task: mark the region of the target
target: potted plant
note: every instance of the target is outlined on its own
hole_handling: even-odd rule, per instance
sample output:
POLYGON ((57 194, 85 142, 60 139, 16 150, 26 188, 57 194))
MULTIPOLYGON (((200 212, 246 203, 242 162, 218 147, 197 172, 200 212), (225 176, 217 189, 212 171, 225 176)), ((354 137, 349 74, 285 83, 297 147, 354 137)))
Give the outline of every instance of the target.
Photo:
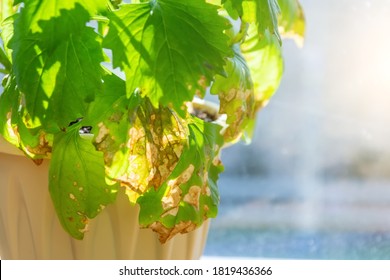
POLYGON ((191 243, 195 236, 207 234, 207 228, 199 229, 206 220, 217 215, 219 198, 217 184, 218 177, 223 168, 219 156, 221 148, 242 139, 249 141, 253 131, 256 114, 266 103, 278 87, 282 72, 281 36, 292 36, 302 41, 304 29, 303 12, 297 0, 228 0, 216 1, 194 0, 159 0, 122 2, 101 0, 3 0, 0 9, 1 30, 0 71, 5 74, 0 99, 0 162, 1 190, 0 253, 3 258, 198 258, 202 251, 204 240, 191 243), (194 97, 203 99, 207 91, 219 98, 219 110, 210 115, 211 107, 205 109, 194 97), (173 257, 174 242, 188 251, 173 257), (149 232, 133 229, 131 225, 151 229, 157 233, 159 241, 149 232), (140 240, 152 237, 147 243, 157 247, 149 249, 140 240), (217 115, 225 117, 223 127, 217 115), (148 251, 156 251, 157 255, 148 255, 148 251), (190 233, 179 237, 174 237, 179 233, 190 233), (186 249, 199 248, 194 253, 186 249))

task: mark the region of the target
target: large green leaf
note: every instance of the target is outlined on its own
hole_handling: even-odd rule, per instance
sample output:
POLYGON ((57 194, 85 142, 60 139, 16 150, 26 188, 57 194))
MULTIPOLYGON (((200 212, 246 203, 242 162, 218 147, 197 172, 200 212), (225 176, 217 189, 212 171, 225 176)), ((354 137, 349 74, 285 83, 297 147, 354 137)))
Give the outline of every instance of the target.
POLYGON ((226 73, 226 77, 221 76, 217 76, 215 81, 211 89, 211 93, 219 95, 220 105, 220 109, 219 113, 227 115, 227 122, 228 126, 224 133, 225 142, 232 142, 238 140, 244 132, 249 120, 254 117, 254 95, 253 84, 249 67, 248 67, 247 62, 241 53, 239 45, 235 45, 234 47, 235 57, 227 59, 226 73))
POLYGON ((159 189, 151 188, 136 201, 140 206, 140 212, 139 221, 141 226, 150 228, 158 233, 160 241, 164 243, 178 233, 186 233, 192 231, 202 224, 205 219, 217 216, 219 197, 217 185, 218 175, 223 169, 219 159, 219 151, 223 142, 222 137, 220 134, 221 127, 215 124, 210 123, 206 123, 200 120, 194 119, 189 125, 189 145, 183 152, 178 163, 172 173, 162 185, 159 189))
POLYGON ((163 105, 173 105, 176 111, 182 110, 183 101, 191 101, 195 94, 203 95, 215 74, 223 72, 224 58, 231 54, 227 44, 229 38, 222 32, 230 25, 227 20, 218 15, 217 7, 199 0, 154 0, 147 3, 122 5, 119 10, 110 16, 110 30, 104 42, 104 46, 112 50, 114 67, 121 67, 126 73, 128 97, 135 91, 149 98, 156 108, 159 103, 163 105))
POLYGON ((49 190, 58 216, 61 223, 67 232, 73 237, 77 239, 82 239, 87 228, 88 220, 93 218, 102 211, 105 206, 115 201, 117 190, 117 185, 108 185, 105 181, 103 153, 96 151, 90 139, 84 139, 79 136, 79 125, 76 125, 65 133, 60 133, 55 137, 49 173, 49 190))
POLYGON ((47 131, 56 132, 67 127, 70 122, 85 115, 87 106, 94 98, 95 94, 101 91, 101 81, 100 64, 103 58, 100 39, 93 29, 86 25, 90 18, 91 14, 97 10, 96 5, 102 1, 67 1, 31 0, 26 2, 20 14, 15 21, 14 36, 9 45, 13 50, 13 71, 16 76, 19 89, 24 93, 28 117, 24 121, 30 127, 37 127, 43 125, 47 131))
POLYGON ((143 98, 134 93, 129 99, 125 96, 124 81, 113 75, 105 76, 105 89, 104 94, 98 96, 89 113, 86 120, 94 120, 95 146, 104 153, 107 177, 111 180, 119 182, 126 188, 131 202, 135 203, 138 197, 150 188, 159 188, 173 170, 177 163, 184 147, 187 143, 188 134, 185 124, 171 109, 161 106, 157 108, 153 107, 148 98, 143 98))
POLYGON ((298 0, 278 0, 281 9, 281 13, 279 16, 279 30, 283 37, 289 37, 294 39, 299 46, 303 45, 304 36, 305 32, 305 20, 303 10, 298 0))

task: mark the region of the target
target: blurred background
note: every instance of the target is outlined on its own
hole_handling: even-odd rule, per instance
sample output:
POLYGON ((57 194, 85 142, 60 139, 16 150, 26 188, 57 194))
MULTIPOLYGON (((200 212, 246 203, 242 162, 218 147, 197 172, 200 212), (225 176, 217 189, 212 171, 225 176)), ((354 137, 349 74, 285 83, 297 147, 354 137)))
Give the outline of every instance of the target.
POLYGON ((324 1, 300 0, 305 12, 307 24, 305 44, 302 49, 297 48, 293 41, 284 41, 285 72, 280 88, 267 107, 259 113, 256 133, 252 144, 248 146, 241 144, 229 148, 222 153, 225 171, 220 178, 221 203, 219 216, 213 220, 204 256, 221 256, 271 258, 328 259, 390 259, 390 41, 388 34, 390 23, 390 0, 330 0, 324 1))

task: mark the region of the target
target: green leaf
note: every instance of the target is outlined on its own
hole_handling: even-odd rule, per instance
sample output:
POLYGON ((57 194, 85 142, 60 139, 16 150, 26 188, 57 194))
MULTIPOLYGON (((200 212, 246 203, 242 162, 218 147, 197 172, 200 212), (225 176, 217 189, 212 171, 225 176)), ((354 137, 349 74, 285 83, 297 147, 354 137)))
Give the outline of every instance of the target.
POLYGON ((14 22, 16 17, 17 19, 18 14, 11 16, 6 19, 2 22, 0 26, 2 43, 3 43, 3 47, 5 51, 5 53, 9 54, 8 44, 12 37, 14 32, 14 22))
POLYGON ((110 15, 110 30, 104 41, 104 46, 112 50, 114 67, 121 67, 126 75, 128 97, 135 91, 140 92, 142 96, 147 96, 156 108, 160 102, 163 106, 172 105, 177 112, 183 110, 182 106, 184 101, 190 101, 196 93, 203 96, 205 89, 209 85, 215 74, 223 72, 224 58, 231 54, 227 44, 229 38, 222 32, 230 25, 227 20, 218 15, 218 7, 198 0, 183 1, 179 0, 154 0, 147 3, 122 5, 121 9, 110 15))
POLYGON ((0 50, 0 63, 3 67, 2 72, 9 74, 11 71, 12 66, 11 61, 11 50, 7 47, 8 43, 11 38, 13 34, 13 30, 14 18, 17 16, 13 14, 15 12, 12 6, 12 1, 6 1, 0 5, 0 43, 1 41, 0 50))
POLYGON ((101 212, 105 206, 115 201, 117 190, 117 185, 109 185, 105 182, 103 154, 96 151, 90 139, 84 139, 80 137, 79 132, 80 125, 76 125, 66 133, 61 132, 55 137, 49 173, 49 189, 59 220, 67 232, 73 237, 77 239, 82 239, 87 228, 88 219, 94 218, 97 214, 101 212))
POLYGON ((192 122, 188 125, 190 133, 189 138, 189 145, 183 152, 178 163, 172 173, 162 185, 159 189, 150 188, 145 194, 140 196, 137 202, 140 206, 140 212, 139 221, 141 226, 150 228, 158 233, 160 241, 164 243, 178 233, 186 233, 192 231, 202 224, 205 219, 214 217, 217 215, 219 199, 217 184, 218 176, 223 169, 219 157, 219 151, 223 142, 222 136, 220 134, 221 127, 215 124, 207 123, 194 118, 192 122))
POLYGON ((14 14, 15 10, 13 7, 13 0, 2 0, 0 4, 0 24, 8 17, 14 14))
POLYGON ((223 0, 220 2, 224 5, 223 6, 231 17, 236 20, 237 19, 243 15, 243 8, 242 4, 243 0, 223 0))
POLYGON ((159 188, 170 174, 177 163, 183 149, 187 142, 188 133, 182 119, 178 117, 176 113, 166 107, 154 108, 148 99, 135 94, 128 99, 125 94, 124 81, 113 75, 107 75, 105 79, 105 92, 97 97, 85 121, 94 120, 95 145, 97 149, 103 151, 106 167, 106 173, 109 179, 118 182, 127 189, 127 194, 131 202, 135 203, 139 195, 145 192, 150 188, 159 188))
MULTIPOLYGON (((279 86, 283 72, 283 59, 280 45, 278 41, 275 37, 270 41, 267 39, 259 40, 256 29, 253 25, 248 29, 249 37, 241 47, 248 66, 251 72, 251 76, 254 84, 255 100, 255 111, 256 111, 265 106, 276 91, 279 86)), ((273 38, 269 36, 268 38, 273 38)))
POLYGON ((279 16, 279 30, 283 37, 293 38, 299 47, 303 45, 305 30, 305 19, 302 7, 298 0, 278 0, 281 9, 281 13, 279 16))
POLYGON ((218 94, 220 102, 220 109, 219 113, 227 115, 227 121, 228 126, 224 133, 224 138, 226 142, 233 142, 239 139, 242 135, 246 127, 249 120, 254 117, 254 95, 253 84, 250 71, 246 61, 241 52, 239 45, 235 45, 234 47, 235 57, 227 59, 227 65, 225 69, 226 77, 221 76, 217 76, 215 81, 211 89, 211 93, 218 94))
POLYGON ((4 91, 0 96, 0 134, 9 142, 14 145, 18 147, 20 143, 16 124, 18 123, 19 119, 20 94, 18 90, 16 85, 16 81, 14 76, 6 76, 3 81, 4 91))
POLYGON ((47 1, 31 0, 26 2, 15 22, 14 36, 9 45, 13 50, 13 71, 17 78, 18 87, 25 95, 26 108, 30 119, 24 119, 28 127, 37 127, 44 125, 46 130, 54 133, 66 128, 70 122, 85 115, 88 104, 94 99, 95 94, 101 91, 101 81, 100 64, 103 60, 103 56, 99 37, 92 28, 85 26, 89 20, 91 11, 96 4, 92 5, 93 1, 47 1), (86 4, 87 10, 78 3, 86 4))
POLYGON ((257 28, 257 32, 260 40, 266 39, 268 40, 272 40, 271 36, 276 37, 280 44, 281 42, 281 38, 278 29, 278 14, 280 13, 280 9, 277 0, 246 0, 242 2, 243 8, 243 21, 249 23, 256 24, 257 28))
POLYGON ((85 122, 91 125, 96 125, 102 121, 106 119, 111 117, 115 111, 119 111, 126 107, 126 103, 129 101, 126 95, 126 88, 125 81, 120 78, 116 75, 108 71, 103 76, 103 88, 102 92, 98 93, 95 100, 91 104, 89 108, 88 113, 85 117, 85 122))
MULTIPOLYGON (((33 34, 34 32, 40 33, 44 30, 43 26, 43 22, 48 21, 53 18, 60 17, 64 10, 75 10, 78 6, 83 8, 87 12, 89 16, 95 15, 105 10, 106 10, 106 0, 65 0, 24 0, 20 1, 15 1, 15 5, 21 2, 24 2, 24 7, 28 12, 25 11, 24 18, 27 27, 29 28, 24 32, 29 34, 30 30, 33 34)), ((51 34, 47 34, 48 36, 55 35, 53 29, 51 34)), ((77 20, 77 18, 73 18, 73 21, 77 20)), ((58 30, 60 34, 62 29, 58 30)), ((70 18, 69 22, 72 22, 70 18)))

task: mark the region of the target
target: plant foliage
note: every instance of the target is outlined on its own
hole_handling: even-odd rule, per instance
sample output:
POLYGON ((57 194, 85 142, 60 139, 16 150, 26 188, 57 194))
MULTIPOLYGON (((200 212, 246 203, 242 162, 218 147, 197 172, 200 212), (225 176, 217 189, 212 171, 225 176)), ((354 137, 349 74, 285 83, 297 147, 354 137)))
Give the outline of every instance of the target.
POLYGON ((164 243, 176 234, 189 232, 201 225, 204 220, 217 216, 219 199, 217 180, 223 169, 219 156, 221 148, 225 145, 243 139, 250 141, 257 112, 267 103, 279 85, 283 70, 281 47, 283 37, 292 37, 301 45, 304 33, 304 18, 302 8, 297 0, 156 0, 127 2, 102 0, 3 0, 0 5, 1 36, 0 57, 0 71, 3 75, 3 91, 0 96, 0 134, 38 164, 45 158, 50 158, 49 190, 60 221, 67 232, 77 239, 83 239, 88 221, 103 211, 104 207, 114 202, 119 188, 125 188, 130 204, 140 204, 139 224, 143 227, 149 227, 159 234, 160 241, 164 243), (220 99, 219 113, 226 116, 226 127, 200 119, 188 109, 195 96, 203 99, 208 89, 220 99))

